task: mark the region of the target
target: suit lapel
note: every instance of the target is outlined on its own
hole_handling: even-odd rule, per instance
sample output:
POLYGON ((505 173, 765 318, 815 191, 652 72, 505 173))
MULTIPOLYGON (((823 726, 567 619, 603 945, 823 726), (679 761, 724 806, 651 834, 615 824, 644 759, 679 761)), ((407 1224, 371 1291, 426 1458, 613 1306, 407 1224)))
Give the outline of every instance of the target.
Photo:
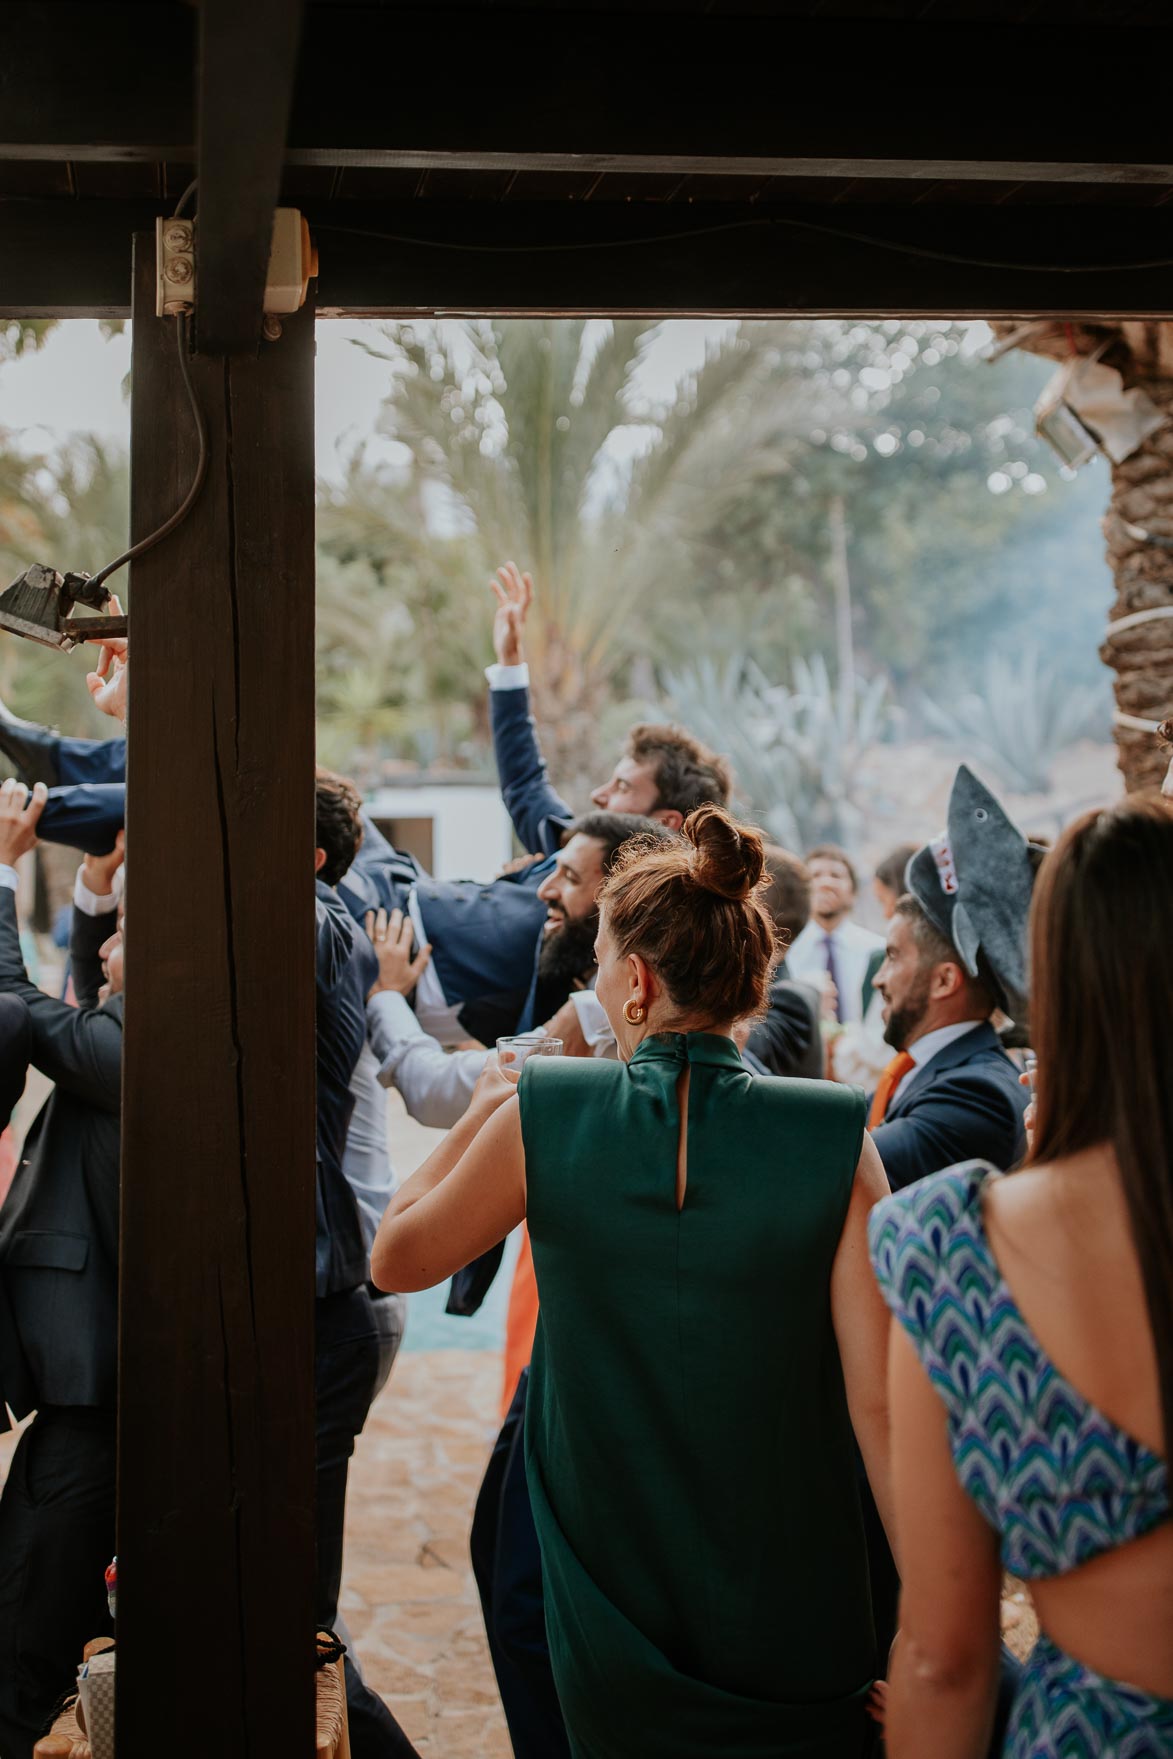
POLYGON ((898 1118, 927 1082, 949 1069, 968 1062, 979 1052, 999 1047, 998 1037, 988 1022, 982 1022, 941 1049, 916 1071, 897 1101, 889 1106, 884 1122, 898 1118))

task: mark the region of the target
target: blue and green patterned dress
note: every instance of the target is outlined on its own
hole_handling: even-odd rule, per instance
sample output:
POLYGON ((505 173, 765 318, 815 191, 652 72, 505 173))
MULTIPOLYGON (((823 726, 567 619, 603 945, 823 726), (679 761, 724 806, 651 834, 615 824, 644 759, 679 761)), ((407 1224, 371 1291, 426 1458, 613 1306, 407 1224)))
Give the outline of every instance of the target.
MULTIPOLYGON (((1001 1534, 1004 1567, 1025 1581, 1060 1575, 1149 1532, 1171 1516, 1168 1465, 1093 1407, 1059 1373, 1033 1337, 998 1269, 985 1234, 981 1198, 987 1178, 1000 1176, 984 1163, 967 1163, 928 1178, 878 1205, 870 1221, 871 1254, 885 1300, 907 1331, 946 1409, 958 1478, 991 1526, 1001 1534)), ((1166 1759, 1173 1754, 1173 1703, 1087 1669, 1041 1635, 1024 1672, 1004 1750, 1008 1759, 1166 1759)))

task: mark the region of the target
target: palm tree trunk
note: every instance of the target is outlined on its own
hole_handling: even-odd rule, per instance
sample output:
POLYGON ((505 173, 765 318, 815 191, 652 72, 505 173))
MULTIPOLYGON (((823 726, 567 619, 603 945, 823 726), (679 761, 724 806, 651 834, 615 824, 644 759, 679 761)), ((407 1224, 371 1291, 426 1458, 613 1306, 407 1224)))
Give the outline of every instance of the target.
MULTIPOLYGON (((1111 622, 1157 608, 1173 609, 1173 378, 1126 378, 1126 384, 1138 383, 1170 419, 1127 460, 1113 467, 1111 502, 1103 527, 1116 590, 1111 622)), ((1165 615, 1119 631, 1110 630, 1100 650, 1101 658, 1115 671, 1115 702, 1120 712, 1152 723, 1173 715, 1173 615, 1165 615)), ((1160 785, 1169 761, 1152 734, 1117 725, 1118 764, 1129 792, 1160 785)))

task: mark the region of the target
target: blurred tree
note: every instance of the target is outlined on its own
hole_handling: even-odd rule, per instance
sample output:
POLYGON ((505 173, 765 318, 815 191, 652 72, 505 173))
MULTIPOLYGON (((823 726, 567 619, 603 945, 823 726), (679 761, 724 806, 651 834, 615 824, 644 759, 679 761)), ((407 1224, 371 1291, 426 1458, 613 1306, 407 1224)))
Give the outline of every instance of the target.
MULTIPOLYGON (((53 454, 33 454, 0 449, 0 586, 5 585, 30 562, 38 561, 61 569, 95 570, 127 547, 129 528, 129 468, 125 452, 93 436, 76 436, 53 454)), ((0 694, 16 713, 60 727, 65 732, 108 738, 111 723, 94 709, 83 680, 93 655, 83 647, 64 655, 14 636, 0 635, 0 694)), ((127 603, 127 577, 124 572, 111 585, 127 603)))
POLYGON ((438 535, 429 528, 426 477, 410 464, 398 471, 373 468, 359 452, 341 484, 319 486, 317 604, 319 751, 323 760, 355 771, 364 785, 373 785, 389 755, 446 765, 483 763, 487 736, 482 670, 490 648, 491 608, 480 562, 466 537, 438 535))
MULTIPOLYGON (((1031 407, 1046 370, 1020 357, 992 371, 979 357, 973 325, 928 322, 811 322, 774 333, 778 373, 810 386, 810 418, 804 434, 785 433, 785 467, 757 481, 705 536, 713 565, 706 621, 720 643, 728 631, 735 644, 752 616, 756 656, 772 673, 799 654, 835 648, 832 507, 843 498, 856 648, 865 663, 887 669, 899 686, 947 666, 955 652, 979 649, 995 636, 1043 639, 1079 676, 1090 680, 1108 581, 1095 562, 1098 490, 1086 477, 1064 481, 1050 451, 1035 437, 1031 407), (837 395, 838 407, 827 408, 826 389, 837 395)), ((647 639, 661 645, 696 641, 697 618, 654 615, 647 639)))
POLYGON ((639 366, 661 327, 645 321, 537 321, 389 325, 368 352, 391 368, 383 431, 409 449, 419 481, 433 485, 429 526, 465 536, 484 578, 507 556, 534 570, 539 598, 526 643, 534 662, 535 705, 558 776, 570 785, 591 767, 599 707, 620 664, 640 646, 639 630, 653 595, 683 603, 699 585, 690 549, 759 476, 779 469, 783 457, 767 433, 782 434, 805 404, 804 392, 775 373, 761 338, 735 332, 711 347, 701 368, 678 385, 670 401, 657 406, 640 391, 639 366))

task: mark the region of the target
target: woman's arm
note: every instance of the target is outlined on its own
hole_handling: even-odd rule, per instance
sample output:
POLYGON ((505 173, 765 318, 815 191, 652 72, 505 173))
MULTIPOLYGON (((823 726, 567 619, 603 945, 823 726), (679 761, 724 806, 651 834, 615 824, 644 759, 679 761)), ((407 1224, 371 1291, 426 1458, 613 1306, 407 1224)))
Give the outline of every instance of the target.
POLYGON ((998 1540, 958 1481, 950 1445, 945 1411, 901 1324, 892 1324, 889 1373, 893 1427, 892 1474, 902 1582, 900 1629, 889 1686, 885 1740, 890 1759, 984 1759, 990 1742, 1000 1664, 999 1603, 1002 1577, 998 1540))
POLYGON ((381 1288, 403 1292, 428 1288, 450 1276, 504 1238, 524 1219, 526 1202, 524 1152, 516 1088, 491 1067, 479 1084, 469 1110, 412 1178, 396 1193, 381 1222, 371 1253, 371 1279, 381 1288))
POLYGON ((867 1228, 870 1211, 890 1191, 881 1161, 870 1136, 865 1134, 849 1205, 831 1275, 831 1309, 851 1420, 873 1494, 890 1546, 899 1568, 890 1484, 889 1417, 887 1382, 888 1314, 869 1262, 867 1228))

